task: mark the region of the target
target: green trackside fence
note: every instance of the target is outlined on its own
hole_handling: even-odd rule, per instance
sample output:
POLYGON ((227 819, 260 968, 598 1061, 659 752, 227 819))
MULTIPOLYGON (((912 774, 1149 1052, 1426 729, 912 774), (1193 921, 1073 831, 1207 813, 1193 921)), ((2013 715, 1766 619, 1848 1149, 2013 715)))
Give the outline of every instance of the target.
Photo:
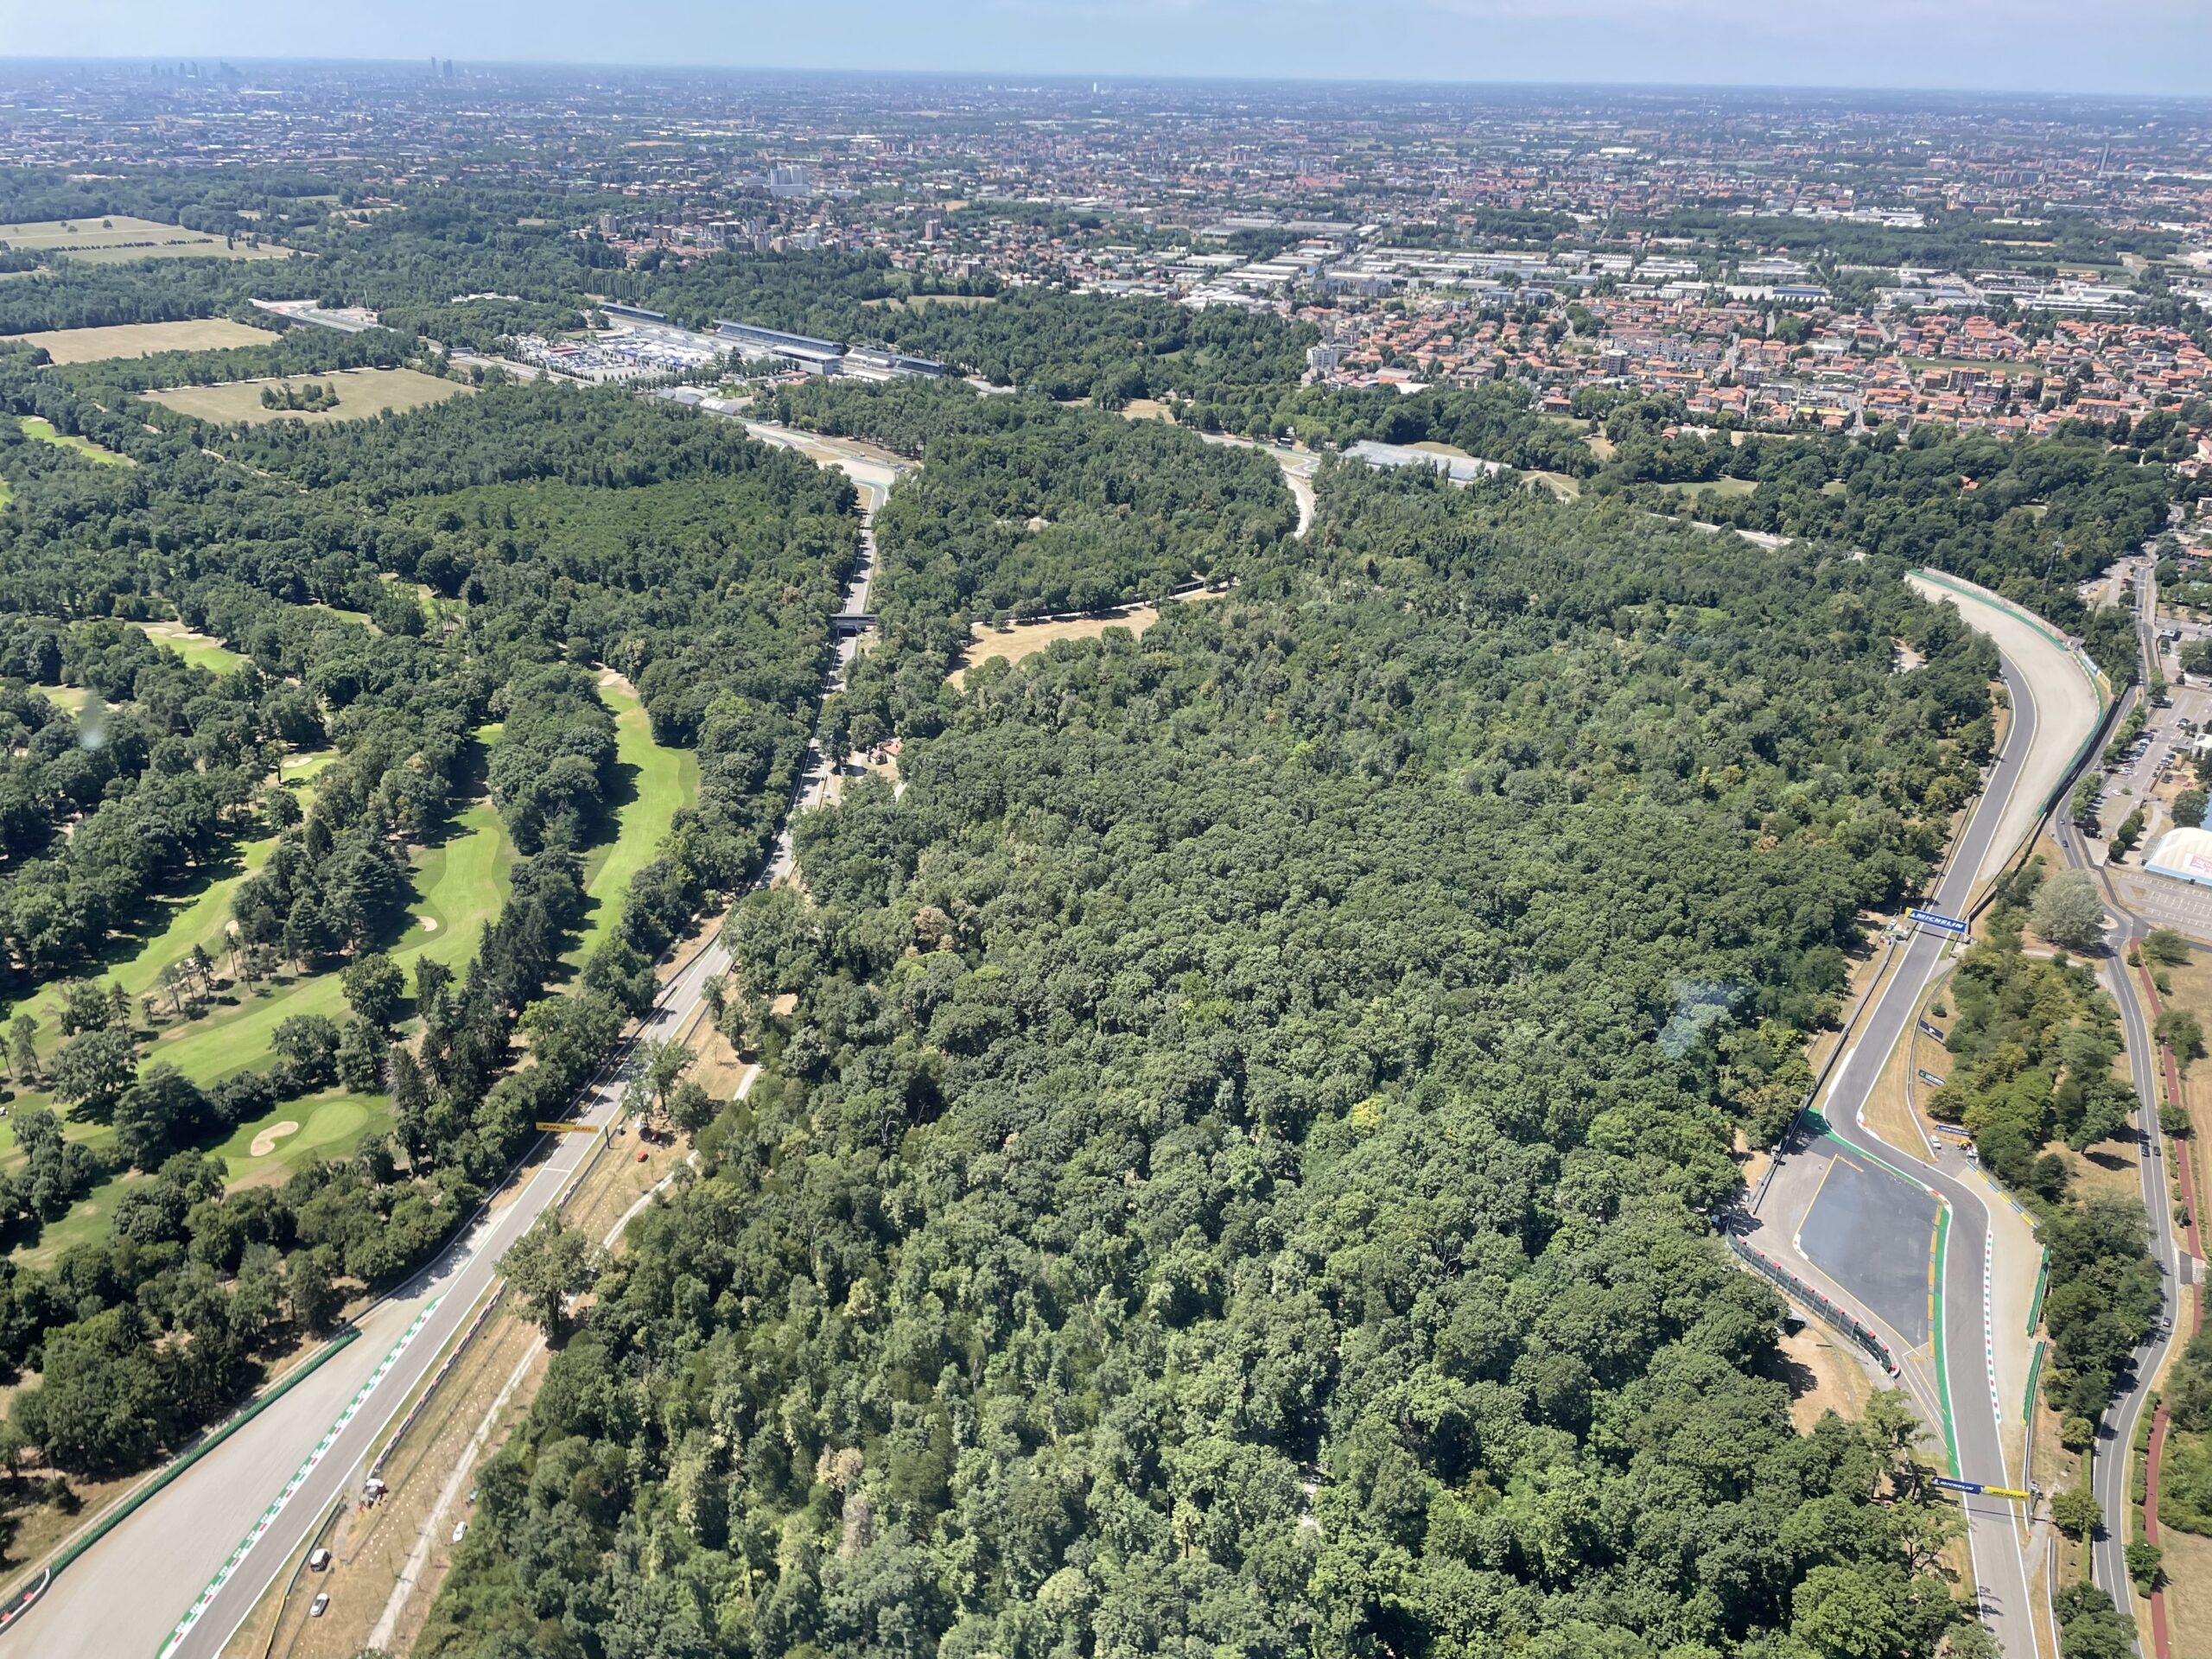
POLYGON ((2027 1319, 2025 1334, 2032 1336, 2039 1324, 2041 1311, 2048 1287, 2049 1270, 2049 1252, 2047 1248, 2041 1252, 2037 1278, 2027 1319))
POLYGON ((1845 1309, 1732 1233, 1727 1236, 1730 1246, 1738 1256, 1756 1270, 1778 1285, 1790 1296, 1845 1333, 1882 1364, 1887 1373, 1894 1378, 1900 1370, 1886 1344, 1876 1333, 1845 1309))
POLYGON ((2047 1343, 2038 1339, 2032 1351, 2031 1364, 2023 1406, 2023 1421, 2031 1420, 2040 1374, 2045 1356, 2047 1343))
POLYGON ((0 1633, 3 1633, 39 1599, 53 1580, 164 1489, 283 1396, 359 1336, 358 1326, 348 1325, 315 1353, 124 1498, 72 1541, 0 1618, 0 1633))

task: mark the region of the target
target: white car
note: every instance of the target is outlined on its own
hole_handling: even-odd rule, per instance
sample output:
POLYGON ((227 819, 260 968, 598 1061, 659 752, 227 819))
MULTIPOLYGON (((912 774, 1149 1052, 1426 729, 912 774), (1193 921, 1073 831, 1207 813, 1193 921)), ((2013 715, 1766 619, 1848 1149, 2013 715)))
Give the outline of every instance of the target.
POLYGON ((322 1592, 316 1596, 311 1605, 309 1611, 309 1617, 319 1618, 326 1613, 330 1601, 330 1595, 327 1592, 322 1592))
POLYGON ((468 1522, 464 1520, 455 1523, 451 1535, 451 1542, 456 1545, 461 1542, 467 1535, 468 1529, 468 1522))

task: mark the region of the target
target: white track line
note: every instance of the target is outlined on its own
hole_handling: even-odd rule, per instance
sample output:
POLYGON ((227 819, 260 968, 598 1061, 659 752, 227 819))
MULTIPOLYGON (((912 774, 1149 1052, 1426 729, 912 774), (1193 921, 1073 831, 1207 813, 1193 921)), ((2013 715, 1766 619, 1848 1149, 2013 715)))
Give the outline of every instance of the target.
POLYGON ((222 1589, 227 1585, 361 1408, 365 1402, 415 1339, 443 1299, 438 1296, 429 1302, 356 1394, 233 1552, 176 1626, 160 1651, 160 1659, 168 1659, 194 1629, 222 1589))

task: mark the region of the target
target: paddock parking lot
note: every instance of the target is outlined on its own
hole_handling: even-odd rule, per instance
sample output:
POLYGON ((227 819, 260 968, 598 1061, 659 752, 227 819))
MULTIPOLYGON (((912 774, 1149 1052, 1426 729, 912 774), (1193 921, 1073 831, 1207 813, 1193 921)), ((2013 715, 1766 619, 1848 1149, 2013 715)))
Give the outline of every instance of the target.
POLYGON ((2212 891, 2170 877, 2116 868, 2112 873, 2114 885, 2125 904, 2154 927, 2171 927, 2196 940, 2212 942, 2212 891))

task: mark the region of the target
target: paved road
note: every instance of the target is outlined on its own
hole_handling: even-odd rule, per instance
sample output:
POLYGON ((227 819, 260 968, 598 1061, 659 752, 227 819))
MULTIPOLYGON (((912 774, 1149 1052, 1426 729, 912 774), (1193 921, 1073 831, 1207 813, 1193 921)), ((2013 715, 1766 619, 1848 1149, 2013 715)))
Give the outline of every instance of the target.
POLYGON ((1277 442, 1262 442, 1236 435, 1200 432, 1203 442, 1221 445, 1256 448, 1266 451, 1275 460, 1299 511, 1293 539, 1304 539, 1314 521, 1317 507, 1313 480, 1321 459, 1318 454, 1277 442))
MULTIPOLYGON (((213 1659, 318 1522, 342 1495, 356 1492, 384 1427, 411 1397, 493 1281, 504 1251, 559 1194, 591 1150, 592 1136, 556 1136, 463 1236, 421 1274, 361 1316, 362 1337, 186 1473, 88 1552, 0 1642, 0 1659, 109 1659, 117 1655, 213 1659)), ((706 981, 728 966, 718 939, 701 948, 664 986, 651 1014, 613 1055, 574 1116, 599 1125, 611 1118, 644 1046, 679 1034, 703 1003, 706 981)), ((864 470, 861 557, 846 582, 846 611, 863 609, 874 559, 872 520, 895 471, 813 441, 798 447, 821 462, 864 470)), ((791 809, 817 802, 830 776, 825 759, 810 741, 791 809)), ((759 884, 772 882, 791 867, 789 811, 759 884)), ((858 642, 842 639, 824 690, 838 683, 858 642)))
MULTIPOLYGON (((2015 670, 2005 677, 2017 716, 2024 703, 2033 703, 2037 734, 2018 789, 2012 792, 1992 843, 1992 869, 2011 856, 2033 830, 2042 806, 2086 740, 2094 733, 2102 711, 2094 683, 2078 662, 2045 630, 1974 585, 1955 576, 1914 575, 1908 582, 1925 597, 1955 605, 1967 625, 1988 636, 2015 670)), ((2009 753, 2018 747, 2009 734, 2005 747, 2009 753)))
POLYGON ((1929 1272, 1938 1217, 1937 1202, 1924 1186, 1908 1181, 1877 1163, 1839 1151, 1826 1171, 1816 1195, 1796 1224, 1797 1247, 1805 1257, 1840 1283, 1848 1284, 1856 1297, 1916 1350, 1932 1340, 1929 1272), (1910 1240, 1924 1241, 1923 1249, 1905 1248, 1910 1240))
MULTIPOLYGON (((1923 927, 1905 944, 1830 1082, 1822 1108, 1834 1134, 1868 1160, 1887 1162, 1946 1202, 1950 1219, 1942 1262, 1936 1364, 1906 1363, 1906 1382, 1948 1424, 1961 1475, 1993 1485, 2016 1485, 2018 1471, 2007 1465, 2002 1423, 2006 1408, 1998 1382, 1993 1322, 1993 1218, 1984 1191, 1959 1151, 1944 1147, 1922 1155, 1886 1145, 1862 1122, 1866 1101, 1944 959, 1947 936, 1923 927)), ((1997 642, 2014 718, 1985 785, 1925 906, 1943 914, 1962 916, 1984 879, 2001 868, 2035 826, 2038 808, 2094 723, 2094 691, 2072 657, 2048 636, 1968 596, 1916 584, 1930 596, 1956 602, 1967 620, 1997 642)), ((2018 1517, 2008 1501, 1974 1497, 1965 1499, 1977 1602, 2005 1654, 2020 1659, 2040 1653, 2018 1517)), ((1924 1261, 1922 1239, 1900 1240, 1915 1266, 1924 1261)), ((1912 1344, 1897 1333, 1901 1361, 1912 1344)), ((1888 1263, 1874 1277, 1896 1278, 1888 1263)))
MULTIPOLYGON (((1938 1152, 1933 1162, 1886 1145, 1862 1122, 1866 1102, 1945 956, 1946 935, 1921 927, 1904 947, 1855 1043, 1834 1071, 1823 1110, 1834 1133, 1868 1158, 1889 1162, 1937 1194, 1948 1205, 1949 1224, 1942 1267, 1939 1388, 1947 1398, 1959 1473, 1964 1478, 2005 1487, 2014 1484, 2004 1456, 1999 1414, 1986 1351, 1986 1256, 1992 1217, 1956 1151, 1938 1152)), ((2002 752, 1926 907, 1949 915, 1962 915, 1986 868, 2001 862, 2009 848, 1997 840, 1999 827, 2015 820, 2012 798, 2028 772, 2041 770, 2036 742, 2039 706, 2025 677, 2007 657, 2004 677, 2016 712, 2002 752)), ((2007 1500, 1966 1497, 1976 1601, 2006 1655, 2023 1659, 2039 1652, 2018 1518, 2007 1500)), ((1923 1238, 1899 1241, 1920 1260, 1923 1238)))
MULTIPOLYGON (((2119 1006, 2139 1109, 2137 1128, 2142 1198, 2152 1222, 2152 1246, 2163 1281, 2162 1307, 2150 1338, 2139 1347, 2120 1382, 2121 1392, 2101 1420, 2091 1481, 2107 1521, 2092 1549, 2092 1576, 2133 1619, 2133 1602, 2125 1563, 2132 1443, 2150 1388, 2171 1343, 2178 1314, 2178 1287, 2198 1271, 2177 1243, 2168 1203, 2168 1177, 2156 1111, 2158 1091, 2154 1046, 2136 982, 2124 965, 2126 947, 2149 931, 2152 923, 2126 909, 2107 879, 2109 957, 2100 966, 2101 978, 2119 1006)), ((2154 569, 2145 567, 2137 580, 2139 645, 2148 661, 2154 661, 2152 628, 2156 603, 2154 569)), ((2060 813, 2054 833, 2070 865, 2092 867, 2088 849, 2067 813, 2060 813)))

